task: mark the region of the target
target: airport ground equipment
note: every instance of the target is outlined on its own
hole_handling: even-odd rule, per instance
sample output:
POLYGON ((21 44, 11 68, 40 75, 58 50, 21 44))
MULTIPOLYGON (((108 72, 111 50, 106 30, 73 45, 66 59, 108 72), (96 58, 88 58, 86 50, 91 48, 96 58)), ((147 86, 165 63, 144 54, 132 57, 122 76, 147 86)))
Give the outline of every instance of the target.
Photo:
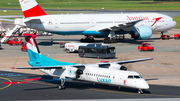
POLYGON ((141 46, 138 46, 138 50, 143 51, 154 51, 154 47, 150 46, 149 45, 148 43, 144 42, 143 42, 141 46))
POLYGON ((98 59, 101 58, 114 58, 115 56, 115 47, 110 47, 109 45, 97 44, 89 44, 85 46, 79 46, 79 55, 80 57, 84 57, 85 59, 85 57, 98 58, 98 59))
POLYGON ((10 45, 21 45, 22 43, 22 41, 18 38, 14 38, 7 43, 10 45))
POLYGON ((180 39, 180 34, 174 34, 174 39, 180 39))
POLYGON ((161 34, 160 39, 166 40, 165 39, 169 40, 171 37, 168 35, 162 35, 161 34))
POLYGON ((64 51, 69 52, 67 53, 74 52, 78 52, 79 50, 79 46, 85 46, 90 43, 77 43, 71 42, 69 43, 65 43, 65 47, 64 51))
POLYGON ((59 42, 60 46, 60 48, 64 48, 66 43, 67 42, 59 42))
POLYGON ((21 51, 23 52, 27 52, 27 49, 26 42, 24 42, 21 47, 21 51))
POLYGON ((7 31, 5 36, 2 38, 1 43, 7 42, 6 41, 9 37, 13 35, 13 33, 15 33, 19 31, 21 27, 22 26, 17 25, 11 30, 7 31))

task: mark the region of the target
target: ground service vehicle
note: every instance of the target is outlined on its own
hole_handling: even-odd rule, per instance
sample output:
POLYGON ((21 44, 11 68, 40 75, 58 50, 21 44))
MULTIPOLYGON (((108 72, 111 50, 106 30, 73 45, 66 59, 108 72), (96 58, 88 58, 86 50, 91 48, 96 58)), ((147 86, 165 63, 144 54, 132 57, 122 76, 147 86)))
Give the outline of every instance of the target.
POLYGON ((13 39, 9 41, 8 40, 8 44, 13 45, 21 45, 22 43, 22 41, 17 38, 15 38, 13 39))
POLYGON ((160 39, 168 39, 168 41, 171 37, 168 35, 161 35, 160 39))
POLYGON ((59 42, 60 46, 60 48, 64 48, 65 47, 65 43, 67 42, 59 42))
POLYGON ((65 47, 64 51, 69 52, 67 53, 74 52, 78 52, 79 50, 79 46, 85 46, 89 44, 90 43, 76 43, 73 42, 69 43, 65 43, 65 47))
POLYGON ((22 52, 27 52, 27 48, 26 43, 23 43, 21 48, 22 52))
POLYGON ((143 51, 154 51, 154 47, 150 46, 149 45, 148 43, 144 42, 143 42, 141 46, 138 46, 138 50, 143 51))
POLYGON ((115 56, 115 47, 109 47, 108 45, 96 44, 89 44, 86 46, 79 46, 79 56, 82 57, 88 57, 103 58, 114 58, 115 56))
POLYGON ((180 39, 180 34, 174 34, 174 39, 180 39))

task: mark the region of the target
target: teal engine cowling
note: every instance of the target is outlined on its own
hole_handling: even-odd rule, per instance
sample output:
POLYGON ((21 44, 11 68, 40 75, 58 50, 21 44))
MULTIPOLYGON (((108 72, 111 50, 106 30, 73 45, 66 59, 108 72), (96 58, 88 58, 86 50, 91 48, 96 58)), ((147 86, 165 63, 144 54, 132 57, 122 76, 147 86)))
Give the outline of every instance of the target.
POLYGON ((139 26, 141 27, 137 27, 135 31, 130 32, 130 33, 134 39, 149 39, 152 35, 152 31, 150 27, 144 26, 139 26))

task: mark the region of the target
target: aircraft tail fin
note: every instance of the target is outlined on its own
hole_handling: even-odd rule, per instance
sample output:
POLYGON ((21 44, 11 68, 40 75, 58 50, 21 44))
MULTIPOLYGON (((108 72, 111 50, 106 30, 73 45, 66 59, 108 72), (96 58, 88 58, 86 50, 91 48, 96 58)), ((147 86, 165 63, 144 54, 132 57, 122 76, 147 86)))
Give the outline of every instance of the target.
POLYGON ((19 2, 20 4, 25 18, 29 17, 33 17, 47 15, 44 11, 39 5, 36 1, 37 0, 19 0, 19 2))
POLYGON ((63 62, 54 60, 55 59, 52 59, 41 54, 37 45, 36 42, 35 37, 36 39, 36 35, 32 34, 24 34, 26 42, 27 42, 27 47, 29 58, 29 62, 28 60, 29 65, 34 66, 32 67, 37 67, 52 66, 62 66, 71 65, 75 65, 76 63, 63 62))

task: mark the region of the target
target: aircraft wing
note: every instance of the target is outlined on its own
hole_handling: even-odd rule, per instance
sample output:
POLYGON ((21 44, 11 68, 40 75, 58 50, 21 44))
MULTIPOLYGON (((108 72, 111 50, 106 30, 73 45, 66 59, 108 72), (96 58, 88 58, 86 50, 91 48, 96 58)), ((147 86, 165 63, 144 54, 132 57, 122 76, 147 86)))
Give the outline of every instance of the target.
POLYGON ((116 62, 118 64, 122 64, 131 63, 138 62, 142 61, 153 60, 153 58, 146 58, 142 59, 138 59, 134 60, 120 61, 116 62))
POLYGON ((104 68, 108 67, 108 65, 109 67, 111 63, 114 64, 120 64, 121 65, 122 64, 131 63, 144 61, 151 60, 153 60, 153 58, 146 58, 142 59, 138 59, 134 60, 120 61, 116 62, 104 63, 98 63, 98 66, 104 68))
POLYGON ((97 31, 99 32, 106 31, 117 31, 124 28, 133 26, 137 23, 143 20, 137 20, 135 21, 125 23, 124 21, 124 23, 120 23, 115 25, 116 24, 112 24, 105 26, 102 27, 98 26, 99 27, 97 31))

